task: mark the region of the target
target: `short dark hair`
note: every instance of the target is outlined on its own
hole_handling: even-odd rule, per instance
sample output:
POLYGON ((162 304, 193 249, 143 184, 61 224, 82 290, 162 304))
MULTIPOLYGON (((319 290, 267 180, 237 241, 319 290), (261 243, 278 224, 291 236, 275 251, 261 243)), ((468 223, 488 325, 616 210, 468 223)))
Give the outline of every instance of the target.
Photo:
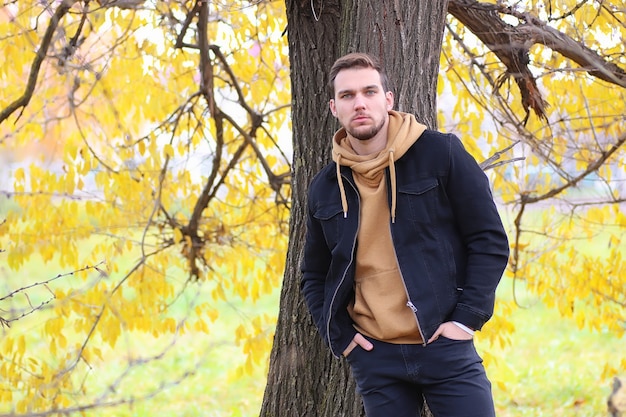
POLYGON ((332 97, 334 97, 335 93, 334 83, 337 75, 341 70, 355 68, 371 68, 377 71, 380 75, 380 79, 382 87, 385 92, 389 91, 389 81, 386 73, 379 60, 373 56, 366 53, 350 53, 337 59, 331 68, 329 75, 329 82, 328 86, 332 97))

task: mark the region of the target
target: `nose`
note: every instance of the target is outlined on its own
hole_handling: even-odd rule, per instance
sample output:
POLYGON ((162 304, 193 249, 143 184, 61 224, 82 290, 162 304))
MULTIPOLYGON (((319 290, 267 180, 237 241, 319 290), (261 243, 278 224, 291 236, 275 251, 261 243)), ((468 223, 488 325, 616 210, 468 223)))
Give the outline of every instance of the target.
POLYGON ((358 110, 366 108, 365 107, 365 101, 363 96, 359 94, 358 93, 355 97, 354 104, 354 108, 358 110))

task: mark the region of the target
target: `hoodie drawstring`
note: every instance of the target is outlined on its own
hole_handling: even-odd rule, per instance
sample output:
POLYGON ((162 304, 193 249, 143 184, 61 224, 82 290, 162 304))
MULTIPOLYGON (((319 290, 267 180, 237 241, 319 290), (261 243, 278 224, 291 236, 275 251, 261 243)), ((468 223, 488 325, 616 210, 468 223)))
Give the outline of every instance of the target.
POLYGON ((344 186, 342 177, 340 169, 341 165, 341 159, 342 157, 340 153, 337 153, 336 162, 336 167, 338 184, 340 191, 342 207, 344 215, 344 218, 347 218, 348 205, 344 186))
POLYGON ((341 195, 341 201, 345 218, 347 218, 348 203, 344 188, 344 182, 340 173, 340 166, 342 165, 352 170, 358 193, 362 191, 358 188, 362 185, 371 192, 375 186, 382 185, 377 181, 384 181, 384 185, 389 185, 389 189, 384 197, 391 199, 390 214, 391 222, 395 223, 398 200, 397 191, 397 177, 398 173, 395 167, 395 160, 402 158, 405 154, 421 136, 426 129, 425 125, 418 123, 413 115, 390 110, 385 148, 370 154, 359 155, 352 146, 352 138, 344 128, 339 129, 332 138, 332 156, 337 165, 337 179, 341 195), (391 196, 387 195, 391 191, 391 196))
POLYGON ((392 223, 395 223, 396 211, 396 177, 394 157, 394 150, 389 148, 389 154, 388 152, 389 160, 390 179, 391 185, 391 217, 392 223))
MULTIPOLYGON (((390 148, 388 152, 391 189, 391 222, 395 224, 397 199, 397 191, 396 176, 394 156, 394 150, 390 148)), ((341 161, 342 157, 340 153, 336 153, 336 173, 341 199, 342 209, 344 214, 344 218, 347 218, 348 204, 340 168, 341 168, 341 161)))

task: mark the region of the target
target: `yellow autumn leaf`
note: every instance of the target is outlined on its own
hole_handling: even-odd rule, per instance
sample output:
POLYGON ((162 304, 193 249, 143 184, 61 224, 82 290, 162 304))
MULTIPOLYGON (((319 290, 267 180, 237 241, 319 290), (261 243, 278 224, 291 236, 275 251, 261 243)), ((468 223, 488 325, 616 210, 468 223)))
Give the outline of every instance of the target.
POLYGON ((145 142, 144 140, 140 140, 138 143, 138 150, 140 155, 143 157, 146 151, 146 147, 145 142))

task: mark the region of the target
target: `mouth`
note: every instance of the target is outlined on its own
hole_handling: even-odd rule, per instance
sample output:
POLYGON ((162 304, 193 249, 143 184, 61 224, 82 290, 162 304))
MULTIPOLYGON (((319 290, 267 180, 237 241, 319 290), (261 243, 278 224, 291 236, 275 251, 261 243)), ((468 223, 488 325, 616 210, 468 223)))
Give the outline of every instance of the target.
POLYGON ((364 115, 358 115, 353 118, 353 122, 360 123, 365 122, 369 120, 369 117, 368 117, 364 115))

